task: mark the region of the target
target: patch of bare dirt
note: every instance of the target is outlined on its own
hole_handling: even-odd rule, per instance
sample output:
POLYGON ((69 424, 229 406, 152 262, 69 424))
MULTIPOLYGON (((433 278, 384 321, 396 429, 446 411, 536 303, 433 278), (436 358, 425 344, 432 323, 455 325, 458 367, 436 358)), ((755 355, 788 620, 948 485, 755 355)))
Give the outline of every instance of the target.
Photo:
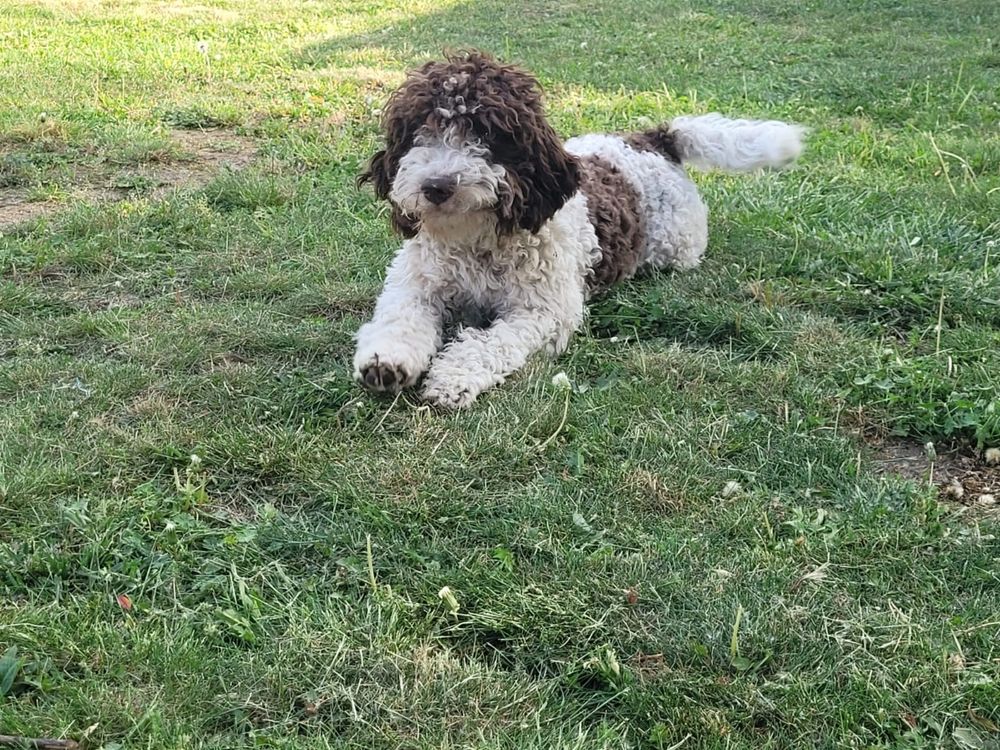
POLYGON ((0 189, 0 229, 31 221, 53 210, 51 202, 31 201, 26 191, 20 190, 0 189))
POLYGON ((102 4, 102 0, 28 0, 28 4, 40 7, 71 14, 84 13, 91 12, 99 10, 102 4))
MULTIPOLYGON (((226 22, 237 20, 241 17, 238 11, 187 2, 142 2, 130 10, 138 17, 160 20, 167 18, 192 18, 201 20, 226 22)), ((28 4, 71 15, 107 13, 107 0, 27 0, 28 4)))
POLYGON ((149 389, 137 395, 125 409, 129 416, 144 418, 153 417, 165 417, 175 413, 185 407, 175 398, 155 389, 149 389))
MULTIPOLYGON (((256 156, 256 146, 252 140, 224 130, 173 130, 170 136, 177 148, 177 156, 171 159, 146 162, 124 173, 120 172, 112 174, 97 168, 88 169, 81 166, 77 173, 78 183, 70 189, 69 196, 72 201, 95 203, 118 201, 140 193, 156 198, 173 189, 191 189, 204 184, 224 169, 240 170, 246 168, 256 156)), ((30 192, 21 188, 0 188, 0 231, 52 214, 65 205, 64 201, 46 200, 32 200, 30 192)))
MULTIPOLYGON (((34 200, 28 191, 17 189, 0 189, 0 233, 7 229, 32 221, 55 212, 65 205, 65 200, 34 200)), ((76 187, 67 195, 68 199, 76 202, 97 203, 112 200, 120 200, 125 197, 125 193, 112 189, 86 185, 76 187)))
POLYGON ((942 499, 969 507, 993 516, 1000 516, 1000 463, 988 462, 987 455, 992 459, 994 454, 980 455, 966 452, 936 453, 913 441, 893 441, 883 443, 876 451, 874 462, 880 474, 895 475, 919 484, 930 484, 936 487, 942 499))
POLYGON ((643 509, 657 513, 666 514, 675 512, 687 505, 686 499, 680 490, 672 487, 660 477, 642 468, 637 467, 624 470, 620 489, 627 491, 643 509))
POLYGON ((140 296, 118 289, 90 289, 82 288, 78 285, 70 285, 62 289, 61 300, 79 309, 91 312, 137 309, 143 306, 145 301, 140 296))
POLYGON ((187 2, 159 2, 157 3, 144 3, 136 8, 135 12, 139 17, 161 19, 165 17, 172 18, 192 18, 209 21, 229 22, 237 20, 241 17, 238 11, 187 2))
POLYGON ((183 152, 183 158, 174 162, 152 165, 152 176, 160 181, 160 190, 179 187, 193 187, 207 182, 210 178, 224 169, 241 170, 248 166, 256 156, 257 148, 251 139, 221 130, 176 130, 170 135, 183 152))
POLYGON ((223 352, 211 356, 206 363, 205 371, 213 373, 218 372, 233 372, 245 369, 250 365, 250 361, 241 354, 234 352, 223 352))

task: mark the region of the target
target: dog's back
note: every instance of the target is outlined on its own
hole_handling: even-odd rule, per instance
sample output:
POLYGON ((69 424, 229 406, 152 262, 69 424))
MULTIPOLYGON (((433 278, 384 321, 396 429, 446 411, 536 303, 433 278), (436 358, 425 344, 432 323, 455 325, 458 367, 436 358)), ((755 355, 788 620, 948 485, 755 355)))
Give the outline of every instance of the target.
POLYGON ((644 267, 687 269, 697 266, 707 246, 707 209, 682 165, 731 171, 748 171, 786 166, 801 153, 803 128, 776 121, 732 120, 715 114, 675 118, 670 124, 649 130, 625 135, 590 134, 569 139, 564 147, 579 158, 585 174, 581 187, 587 195, 589 212, 598 237, 614 237, 614 242, 602 242, 603 255, 594 275, 597 288, 629 276, 644 267), (635 207, 635 217, 627 217, 620 207, 624 202, 635 207))

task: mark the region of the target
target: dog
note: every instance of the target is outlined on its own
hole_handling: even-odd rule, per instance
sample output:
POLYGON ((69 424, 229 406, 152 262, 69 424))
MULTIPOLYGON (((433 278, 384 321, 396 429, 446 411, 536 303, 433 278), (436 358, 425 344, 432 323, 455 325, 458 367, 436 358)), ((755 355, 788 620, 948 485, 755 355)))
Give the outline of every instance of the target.
POLYGON ((383 114, 385 147, 375 153, 357 182, 371 184, 378 199, 389 201, 392 225, 406 239, 389 266, 373 315, 357 332, 353 378, 369 390, 396 392, 419 385, 424 401, 447 408, 462 408, 521 368, 535 352, 560 355, 584 320, 587 300, 646 269, 690 269, 697 266, 707 246, 707 209, 683 166, 738 171, 785 167, 803 151, 804 127, 783 122, 728 119, 717 114, 678 117, 656 128, 618 135, 589 134, 562 141, 544 115, 540 85, 528 72, 478 51, 453 54, 412 71, 390 98, 383 114), (458 326, 448 341, 445 332, 458 326))

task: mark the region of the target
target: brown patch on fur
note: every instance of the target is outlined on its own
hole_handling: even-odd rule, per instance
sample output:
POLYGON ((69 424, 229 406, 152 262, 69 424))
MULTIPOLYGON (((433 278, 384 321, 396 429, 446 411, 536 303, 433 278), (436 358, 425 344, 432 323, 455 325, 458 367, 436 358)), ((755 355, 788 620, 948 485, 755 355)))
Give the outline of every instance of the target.
POLYGON ((622 139, 630 146, 637 151, 645 151, 657 153, 678 164, 682 161, 674 133, 670 128, 669 124, 664 124, 652 129, 623 135, 622 139))
POLYGON ((601 251, 601 258, 593 268, 588 282, 592 293, 599 293, 620 281, 631 277, 637 270, 641 251, 645 237, 640 217, 640 202, 638 194, 618 168, 602 158, 594 155, 589 155, 581 159, 583 169, 580 188, 586 196, 589 218, 594 227, 601 251))
MULTIPOLYGON (((545 118, 541 102, 542 93, 536 79, 517 66, 502 64, 478 50, 448 56, 444 62, 430 62, 409 74, 402 87, 391 96, 382 121, 387 146, 375 154, 357 183, 371 182, 378 198, 387 200, 402 157, 409 151, 418 132, 439 133, 454 125, 468 137, 479 138, 490 150, 491 160, 507 169, 507 184, 497 209, 497 232, 507 234, 519 228, 536 233, 576 191, 580 180, 578 161, 564 150, 562 141, 545 118)), ((393 207, 393 225, 405 236, 413 236, 419 228, 416 222, 393 207)))

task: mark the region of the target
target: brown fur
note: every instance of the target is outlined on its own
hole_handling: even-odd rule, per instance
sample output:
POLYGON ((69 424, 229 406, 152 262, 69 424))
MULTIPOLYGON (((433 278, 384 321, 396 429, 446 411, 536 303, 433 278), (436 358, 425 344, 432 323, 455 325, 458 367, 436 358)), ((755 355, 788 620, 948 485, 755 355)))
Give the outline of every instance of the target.
MULTIPOLYGON (((359 176, 357 182, 359 187, 366 182, 371 182, 376 196, 380 199, 387 200, 399 160, 405 151, 390 154, 389 149, 383 149, 376 152, 371 159, 367 170, 359 176)), ((414 237, 418 230, 417 222, 403 212, 393 203, 391 217, 392 227, 406 238, 414 237)))
POLYGON ((681 157, 676 142, 674 133, 670 129, 669 123, 652 129, 623 135, 623 140, 634 149, 638 151, 649 151, 659 154, 680 165, 681 157))
MULTIPOLYGON (((509 233, 518 228, 536 233, 577 190, 580 178, 578 161, 564 150, 561 140, 543 116, 539 84, 531 75, 517 67, 499 63, 484 53, 474 51, 448 56, 446 62, 430 62, 410 73, 403 86, 390 97, 383 119, 387 146, 373 156, 367 169, 359 178, 359 183, 372 182, 376 196, 387 200, 401 157, 412 147, 416 134, 423 130, 440 133, 453 124, 464 130, 467 136, 477 137, 490 149, 492 161, 505 167, 508 185, 497 208, 497 232, 509 233)), ((393 224, 405 236, 413 236, 420 227, 394 207, 393 224)))
POLYGON ((580 187, 586 196, 590 221, 594 227, 602 254, 589 280, 592 293, 602 292, 619 281, 631 277, 637 269, 644 240, 644 231, 640 216, 640 202, 637 192, 616 167, 600 157, 592 155, 582 158, 582 178, 580 187))

